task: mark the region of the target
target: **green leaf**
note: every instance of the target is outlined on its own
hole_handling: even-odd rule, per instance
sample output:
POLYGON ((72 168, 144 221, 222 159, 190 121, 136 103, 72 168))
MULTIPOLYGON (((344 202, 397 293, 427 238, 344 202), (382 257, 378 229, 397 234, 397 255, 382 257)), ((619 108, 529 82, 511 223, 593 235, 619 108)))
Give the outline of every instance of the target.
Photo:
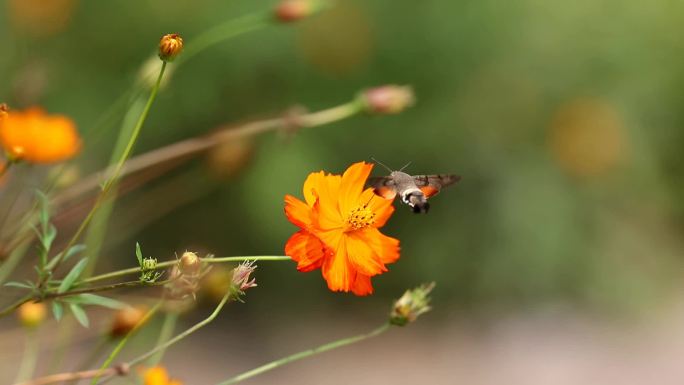
POLYGON ((83 258, 76 264, 62 281, 59 287, 57 292, 60 293, 66 292, 68 290, 73 286, 73 284, 79 277, 85 268, 87 264, 88 258, 83 258))
POLYGON ((47 232, 49 221, 49 205, 47 197, 42 191, 36 190, 36 193, 40 209, 39 218, 40 223, 43 230, 43 232, 47 232))
POLYGON ((136 256, 140 266, 142 267, 143 263, 143 256, 140 245, 137 241, 136 243, 136 256))
POLYGON ((53 242, 56 237, 57 233, 57 230, 55 226, 51 224, 48 224, 44 233, 41 240, 43 247, 44 251, 49 251, 51 248, 53 242))
POLYGON ((85 250, 86 249, 86 245, 82 244, 78 244, 73 246, 66 251, 65 254, 63 258, 63 262, 66 261, 73 256, 85 250))
POLYGON ((65 302, 82 305, 90 305, 101 306, 106 308, 115 309, 119 309, 126 308, 128 305, 120 301, 106 297, 88 293, 86 293, 77 295, 64 298, 65 302))
POLYGON ((54 317, 57 321, 60 321, 63 315, 63 309, 62 304, 56 301, 52 301, 52 310, 54 317))
POLYGON ((70 309, 73 314, 78 322, 84 327, 88 328, 89 326, 89 320, 87 315, 85 311, 77 304, 72 303, 68 305, 70 309))
POLYGON ((33 289, 34 287, 33 285, 21 282, 13 281, 12 281, 4 284, 4 286, 10 287, 14 287, 28 289, 33 289))

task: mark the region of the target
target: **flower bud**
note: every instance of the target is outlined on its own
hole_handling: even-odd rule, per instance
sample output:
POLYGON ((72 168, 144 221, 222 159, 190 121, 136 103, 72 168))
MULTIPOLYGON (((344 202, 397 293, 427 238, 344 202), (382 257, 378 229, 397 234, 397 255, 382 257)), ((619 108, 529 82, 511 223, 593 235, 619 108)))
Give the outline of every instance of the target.
POLYGON ((364 91, 361 95, 361 100, 367 112, 375 114, 396 114, 413 105, 415 101, 414 94, 411 87, 407 86, 388 85, 378 87, 369 89, 364 91))
POLYGON ((1 121, 6 117, 7 117, 9 109, 8 105, 5 103, 0 103, 0 121, 1 121))
POLYGON ((404 326, 409 323, 413 322, 422 314, 430 310, 431 309, 429 305, 430 300, 429 295, 435 285, 433 281, 432 283, 422 285, 411 290, 407 290, 401 298, 395 302, 391 312, 389 322, 394 325, 400 326, 404 326))
POLYGON ((183 274, 190 275, 196 275, 200 273, 201 267, 201 261, 197 254, 193 252, 186 251, 180 258, 179 267, 183 274))
POLYGON ((119 310, 115 313, 113 322, 110 328, 109 335, 115 338, 125 336, 143 320, 147 312, 147 308, 143 306, 133 307, 129 306, 119 310))
POLYGON ((38 326, 43 322, 46 317, 47 313, 47 309, 45 304, 41 302, 26 302, 19 307, 17 315, 21 323, 24 327, 30 328, 34 328, 38 326))
POLYGON ((275 16, 278 21, 286 23, 300 20, 309 16, 314 12, 314 0, 283 0, 275 7, 275 16))
POLYGON ((159 44, 159 55, 160 59, 164 61, 169 62, 173 61, 181 52, 183 48, 183 41, 182 37, 178 34, 167 34, 162 37, 159 44))

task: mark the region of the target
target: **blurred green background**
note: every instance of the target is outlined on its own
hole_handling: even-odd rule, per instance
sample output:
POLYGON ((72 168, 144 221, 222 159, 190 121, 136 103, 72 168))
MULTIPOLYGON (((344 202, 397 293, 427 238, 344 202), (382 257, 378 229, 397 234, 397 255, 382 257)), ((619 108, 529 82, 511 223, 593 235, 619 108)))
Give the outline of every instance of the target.
MULTIPOLYGON (((302 104, 312 111, 343 103, 365 88, 388 83, 413 85, 418 104, 397 116, 360 116, 330 125, 304 130, 290 139, 271 133, 259 137, 233 165, 229 154, 200 157, 123 197, 116 207, 98 271, 133 265, 135 240, 142 244, 145 252, 163 260, 187 249, 214 253, 219 256, 281 254, 286 240, 296 229, 283 215, 283 195, 299 195, 307 174, 322 169, 339 174, 350 164, 373 156, 396 169, 411 160, 410 173, 458 173, 464 180, 433 199, 429 215, 415 215, 401 205, 383 232, 402 240, 402 258, 374 281, 376 295, 366 299, 328 292, 319 272, 303 274, 287 263, 261 264, 257 277, 259 288, 250 292, 247 310, 256 314, 267 309, 297 312, 336 305, 385 306, 405 289, 430 280, 437 281, 434 318, 488 309, 519 309, 540 304, 564 303, 608 312, 637 309, 675 294, 682 274, 683 162, 681 155, 684 90, 684 42, 679 32, 684 21, 684 3, 668 1, 450 1, 342 0, 329 11, 292 25, 275 25, 217 45, 183 65, 160 94, 142 134, 136 153, 209 132, 220 126, 282 114, 290 106, 302 104)), ((83 154, 75 161, 82 176, 106 166, 120 123, 94 130, 98 117, 128 89, 163 33, 180 32, 189 46, 200 32, 229 19, 273 6, 273 1, 212 1, 175 2, 156 0, 129 2, 9 0, 1 9, 0 99, 17 109, 37 104, 74 118, 86 140, 83 154)))

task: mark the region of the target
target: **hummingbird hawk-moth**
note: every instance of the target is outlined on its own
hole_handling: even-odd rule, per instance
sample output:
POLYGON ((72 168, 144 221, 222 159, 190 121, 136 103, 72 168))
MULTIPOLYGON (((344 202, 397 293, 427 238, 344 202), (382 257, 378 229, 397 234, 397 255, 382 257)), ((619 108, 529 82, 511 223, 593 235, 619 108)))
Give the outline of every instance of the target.
POLYGON ((367 182, 370 187, 374 188, 376 194, 387 199, 393 199, 398 195, 401 199, 401 201, 411 207, 414 213, 427 213, 430 207, 427 199, 439 193, 441 189, 457 182, 462 178, 458 175, 448 174, 424 175, 415 175, 413 176, 403 172, 404 167, 398 171, 390 171, 390 176, 378 177, 370 177, 367 182))

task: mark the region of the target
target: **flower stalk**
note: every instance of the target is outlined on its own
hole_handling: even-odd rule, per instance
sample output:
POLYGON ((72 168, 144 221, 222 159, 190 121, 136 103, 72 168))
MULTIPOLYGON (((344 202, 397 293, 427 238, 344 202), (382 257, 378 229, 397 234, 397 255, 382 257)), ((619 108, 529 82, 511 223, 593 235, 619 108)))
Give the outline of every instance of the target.
POLYGON ((315 355, 355 343, 380 335, 389 329, 391 325, 386 323, 370 332, 334 341, 317 347, 299 352, 268 363, 258 367, 235 376, 222 382, 215 385, 229 385, 237 383, 264 373, 290 363, 296 361, 315 355))

